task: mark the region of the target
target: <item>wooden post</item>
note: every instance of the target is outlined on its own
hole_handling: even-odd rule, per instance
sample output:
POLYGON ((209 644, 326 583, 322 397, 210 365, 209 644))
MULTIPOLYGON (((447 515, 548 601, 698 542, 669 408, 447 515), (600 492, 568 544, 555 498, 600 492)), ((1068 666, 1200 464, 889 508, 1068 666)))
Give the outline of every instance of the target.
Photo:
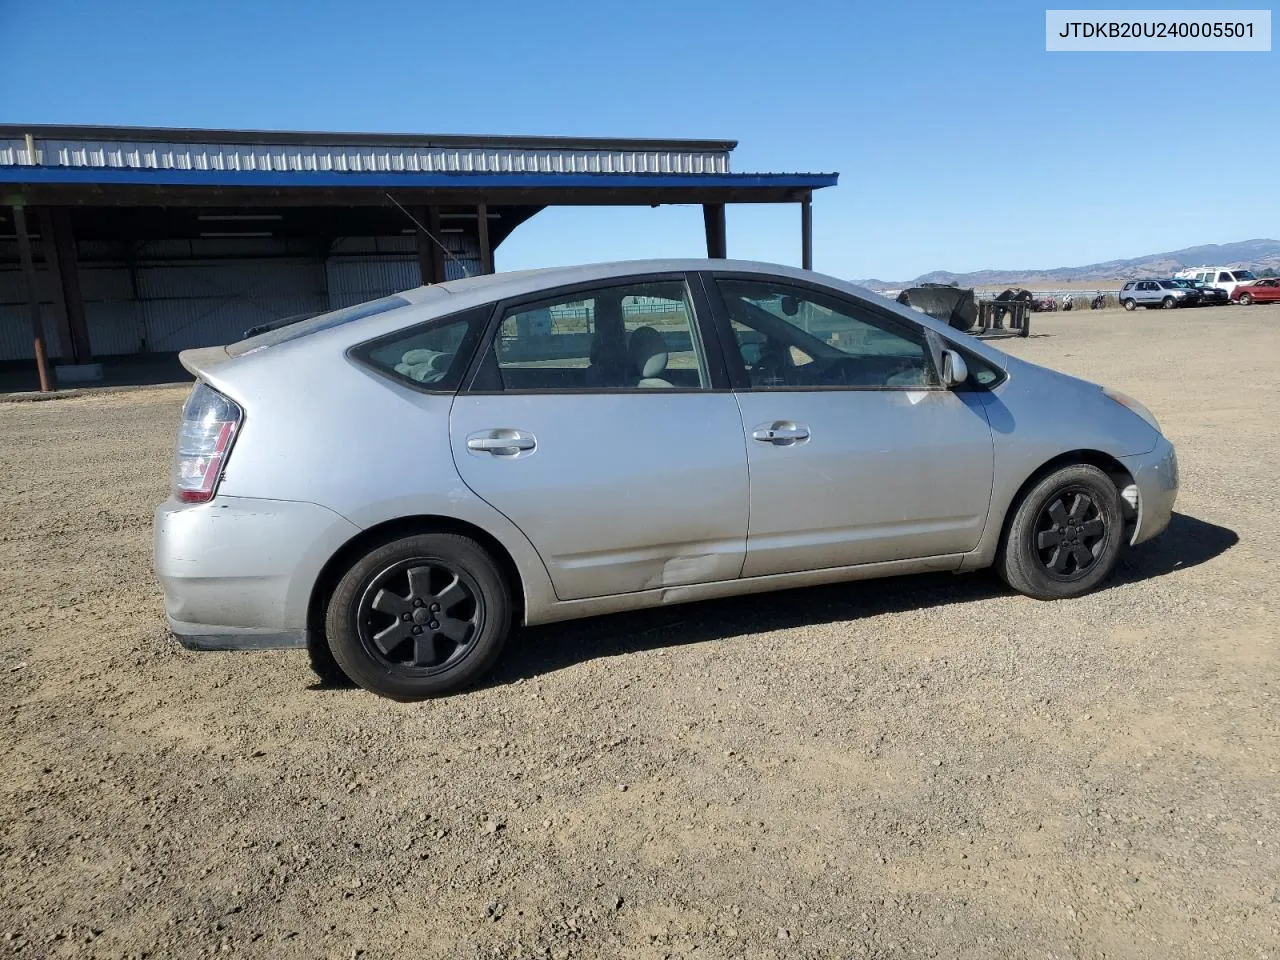
POLYGON ((722 259, 727 258, 725 204, 703 204, 704 222, 708 259, 722 259))
POLYGON ((478 236, 480 251, 481 274, 494 274, 493 254, 490 242, 487 203, 480 203, 477 208, 478 226, 478 236))
POLYGON ((52 212, 51 219, 63 299, 72 340, 75 362, 83 364, 92 361, 92 351, 79 275, 77 250, 70 212, 67 208, 54 208, 52 212))
POLYGON ((801 222, 802 268, 806 270, 812 270, 812 216, 811 197, 806 197, 801 203, 801 222))
POLYGON ((34 351, 41 392, 49 392, 51 388, 43 325, 37 294, 36 279, 29 236, 27 230, 24 207, 20 204, 13 205, 16 236, 30 314, 34 351))

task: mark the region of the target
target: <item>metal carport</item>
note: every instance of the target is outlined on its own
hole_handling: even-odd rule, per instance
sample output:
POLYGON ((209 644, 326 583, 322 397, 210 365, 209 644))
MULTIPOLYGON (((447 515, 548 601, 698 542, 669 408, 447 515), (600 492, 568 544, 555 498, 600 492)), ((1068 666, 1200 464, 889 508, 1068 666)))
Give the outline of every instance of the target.
POLYGON ((0 128, 0 363, 29 362, 44 348, 64 375, 94 371, 92 361, 101 357, 168 352, 235 339, 249 325, 288 315, 329 309, 417 285, 493 270, 493 251, 517 226, 547 206, 700 204, 703 209, 708 257, 727 256, 726 203, 794 203, 800 207, 801 263, 810 268, 812 191, 836 184, 838 174, 732 173, 728 166, 735 141, 655 140, 315 133, 8 125, 0 128))

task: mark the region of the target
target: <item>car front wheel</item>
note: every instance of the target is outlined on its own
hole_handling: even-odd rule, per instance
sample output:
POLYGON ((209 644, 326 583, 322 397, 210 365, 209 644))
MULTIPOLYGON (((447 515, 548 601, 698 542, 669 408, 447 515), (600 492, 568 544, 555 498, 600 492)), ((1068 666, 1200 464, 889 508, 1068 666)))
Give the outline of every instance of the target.
POLYGON ((1249 294, 1242 294, 1239 299, 1239 302, 1243 305, 1251 305, 1253 302, 1253 297, 1249 294))
POLYGON ((1040 600, 1064 599, 1088 593, 1111 574, 1123 545, 1124 525, 1119 494, 1112 480, 1101 470, 1089 464, 1077 464, 1058 469, 1037 482, 1020 501, 1008 527, 996 566, 1000 575, 1014 590, 1040 600))
POLYGON ((1163 309, 1175 309, 1178 305, 1178 300, 1171 296, 1165 298, 1162 302, 1163 309))
POLYGON ((454 534, 436 533, 408 536, 377 547, 353 565, 336 587, 327 609, 326 634, 335 659, 347 676, 366 690, 398 701, 415 701, 458 691, 483 675, 498 658, 510 628, 512 605, 508 584, 495 560, 475 540, 454 534))

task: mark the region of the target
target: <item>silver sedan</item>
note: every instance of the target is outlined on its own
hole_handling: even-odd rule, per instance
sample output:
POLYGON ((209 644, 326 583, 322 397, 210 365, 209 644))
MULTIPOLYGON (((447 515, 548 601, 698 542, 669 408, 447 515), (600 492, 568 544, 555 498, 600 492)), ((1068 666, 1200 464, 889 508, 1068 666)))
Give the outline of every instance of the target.
POLYGON ((1169 522, 1178 484, 1175 451, 1145 407, 1122 394, 1025 362, 862 288, 807 271, 736 261, 672 260, 556 269, 461 279, 317 316, 226 346, 185 352, 182 363, 199 379, 185 406, 176 451, 172 495, 156 514, 155 557, 170 628, 186 646, 204 649, 305 646, 322 677, 346 676, 375 693, 407 701, 449 692, 473 682, 494 663, 512 627, 774 589, 925 571, 969 571, 993 566, 1014 590, 1044 601, 1078 596, 1107 579, 1123 549, 1157 535, 1169 522))

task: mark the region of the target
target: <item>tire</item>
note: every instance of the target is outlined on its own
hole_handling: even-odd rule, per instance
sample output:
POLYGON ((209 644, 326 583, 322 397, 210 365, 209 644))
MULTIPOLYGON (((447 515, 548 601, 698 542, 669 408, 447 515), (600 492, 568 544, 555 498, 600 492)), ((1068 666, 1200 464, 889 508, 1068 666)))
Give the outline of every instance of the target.
POLYGON ((1136 302, 1132 299, 1126 299, 1121 302, 1121 304, 1126 311, 1134 311, 1136 308, 1136 302))
POLYGON ((1098 468, 1084 463, 1059 468, 1037 482, 1020 501, 1009 524, 997 560, 997 570, 1003 580, 1017 592, 1039 600, 1057 600, 1079 596, 1093 590, 1112 573, 1123 544, 1124 526, 1119 494, 1110 478, 1098 468))
POLYGON ((1240 304, 1246 306, 1250 305, 1254 302, 1253 297, 1249 294, 1245 293, 1240 296, 1239 300, 1240 304))
POLYGON ((335 661, 356 684, 376 694, 406 703, 459 691, 485 674, 499 656, 510 629, 513 605, 508 584, 495 560, 475 540, 455 534, 437 533, 408 536, 380 546, 355 563, 339 582, 327 607, 326 632, 335 661))
POLYGON ((1163 298, 1162 305, 1162 309, 1175 309, 1178 305, 1178 301, 1173 296, 1163 298))

